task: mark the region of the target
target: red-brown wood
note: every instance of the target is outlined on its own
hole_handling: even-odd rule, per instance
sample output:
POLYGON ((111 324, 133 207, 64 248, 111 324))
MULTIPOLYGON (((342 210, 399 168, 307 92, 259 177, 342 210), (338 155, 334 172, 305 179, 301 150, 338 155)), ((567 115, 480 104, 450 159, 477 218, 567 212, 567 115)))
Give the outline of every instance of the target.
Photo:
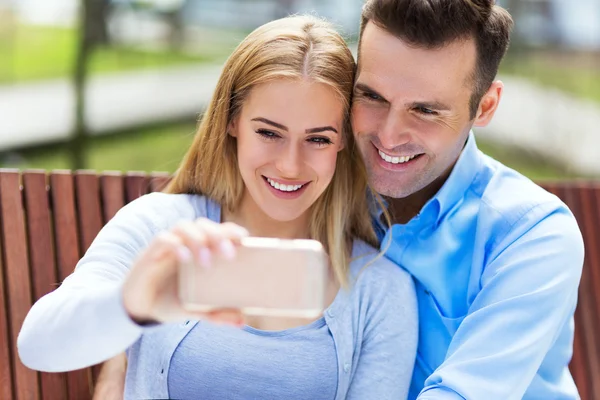
POLYGON ((104 223, 108 222, 125 204, 125 199, 124 178, 120 172, 104 172, 100 178, 100 184, 102 199, 103 219, 104 223))
MULTIPOLYGON (((75 186, 78 214, 80 239, 82 254, 86 254, 85 253, 101 229, 104 225, 101 201, 100 181, 98 175, 92 171, 77 171, 75 175, 75 186)), ((98 365, 92 368, 92 382, 96 382, 100 370, 98 365)))
MULTIPOLYGON (((72 273, 80 257, 80 248, 78 232, 78 223, 75 199, 75 188, 74 179, 71 173, 67 171, 54 171, 50 176, 50 187, 54 220, 55 243, 58 268, 58 277, 61 282, 72 273)), ((91 374, 89 368, 77 371, 69 372, 67 376, 68 398, 72 400, 87 399, 92 396, 91 374)))
POLYGON ((150 180, 150 192, 158 192, 163 190, 171 180, 171 174, 165 172, 163 173, 159 172, 151 173, 150 180))
MULTIPOLYGON (((16 352, 15 341, 23 319, 32 302, 50 290, 72 272, 83 251, 87 248, 103 225, 125 204, 148 192, 162 190, 170 178, 169 174, 159 173, 148 176, 144 173, 130 173, 126 176, 110 172, 98 176, 94 173, 83 171, 73 175, 67 171, 56 171, 49 175, 49 184, 43 171, 30 171, 23 174, 23 191, 19 186, 21 177, 17 171, 0 171, 0 311, 0 343, 9 343, 0 347, 0 399, 91 399, 93 384, 90 369, 72 372, 65 375, 57 374, 38 374, 21 366, 16 352)), ((600 183, 547 182, 542 185, 559 197, 570 207, 578 221, 585 241, 586 255, 575 319, 574 352, 570 367, 583 400, 600 400, 600 282, 600 183)))
POLYGON ((79 231, 82 254, 86 254, 85 253, 103 225, 102 210, 100 202, 100 185, 98 176, 94 172, 86 171, 78 171, 75 175, 75 186, 79 225, 79 231))
MULTIPOLYGON (((11 344, 10 339, 10 324, 8 302, 8 295, 7 284, 5 280, 6 273, 5 268, 3 243, 0 235, 0 342, 6 345, 0 345, 0 398, 5 399, 9 399, 14 398, 14 392, 12 364, 12 359, 15 350, 11 344)), ((0 208, 0 225, 2 225, 4 218, 0 208)), ((0 174, 3 174, 2 170, 0 170, 0 174)))
POLYGON ((150 186, 149 179, 146 173, 140 172, 131 172, 126 174, 125 180, 126 194, 126 199, 127 203, 128 203, 149 192, 150 190, 150 186))
POLYGON ((38 379, 38 374, 24 366, 16 354, 16 341, 24 319, 32 304, 31 285, 24 215, 22 194, 20 188, 20 175, 18 171, 5 171, 0 174, 0 213, 2 217, 0 225, 3 253, 3 261, 8 297, 8 312, 10 316, 9 327, 9 338, 8 343, 13 353, 12 358, 12 364, 14 391, 14 398, 19 399, 39 399, 40 395, 38 379))
MULTIPOLYGON (((46 175, 44 171, 31 171, 23 173, 23 183, 27 221, 28 242, 34 301, 55 289, 58 285, 59 281, 56 270, 54 244, 51 221, 51 214, 46 175)), ((58 398, 67 399, 66 380, 66 374, 40 373, 40 385, 42 398, 50 400, 58 398)))

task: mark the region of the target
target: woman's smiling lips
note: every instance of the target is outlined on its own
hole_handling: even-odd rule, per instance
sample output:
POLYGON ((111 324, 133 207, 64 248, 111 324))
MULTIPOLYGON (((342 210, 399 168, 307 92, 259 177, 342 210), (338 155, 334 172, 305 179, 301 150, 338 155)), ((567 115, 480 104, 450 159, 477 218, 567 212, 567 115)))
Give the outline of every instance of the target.
POLYGON ((269 189, 276 197, 284 199, 295 199, 301 196, 302 193, 304 192, 311 182, 309 181, 290 181, 270 178, 263 176, 262 177, 265 183, 269 189))

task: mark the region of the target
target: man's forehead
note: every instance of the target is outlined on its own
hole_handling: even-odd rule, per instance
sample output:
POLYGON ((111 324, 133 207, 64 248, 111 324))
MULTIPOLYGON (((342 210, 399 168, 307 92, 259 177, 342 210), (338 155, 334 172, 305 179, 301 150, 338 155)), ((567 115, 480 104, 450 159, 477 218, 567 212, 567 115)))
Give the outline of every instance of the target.
POLYGON ((429 87, 433 90, 441 90, 445 87, 452 91, 464 87, 471 88, 471 78, 474 72, 476 51, 474 41, 464 40, 453 42, 439 49, 430 49, 420 48, 409 44, 370 22, 366 26, 362 36, 358 60, 358 82, 367 81, 373 85, 382 86, 400 87, 407 90, 413 87, 425 89, 429 87))

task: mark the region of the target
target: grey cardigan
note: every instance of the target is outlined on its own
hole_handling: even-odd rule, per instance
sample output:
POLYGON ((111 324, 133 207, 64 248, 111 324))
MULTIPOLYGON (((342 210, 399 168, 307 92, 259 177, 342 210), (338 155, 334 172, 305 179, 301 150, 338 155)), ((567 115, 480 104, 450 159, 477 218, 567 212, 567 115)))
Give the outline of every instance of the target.
MULTIPOLYGON (((179 324, 167 324, 151 328, 140 327, 129 318, 121 303, 121 286, 136 256, 146 247, 157 233, 168 229, 180 221, 205 217, 220 221, 220 206, 202 196, 154 193, 144 196, 123 208, 101 231, 75 270, 58 289, 40 299, 32 308, 26 318, 18 339, 18 351, 23 363, 32 369, 54 372, 72 370, 94 365, 128 349, 128 364, 125 398, 168 398, 168 374, 170 360, 178 344, 195 325, 197 321, 183 321, 179 324)), ((340 290, 334 302, 323 314, 334 339, 338 363, 338 383, 336 399, 406 399, 409 387, 416 353, 418 329, 416 296, 413 281, 409 274, 384 257, 380 257, 363 269, 377 254, 377 250, 362 242, 355 240, 350 268, 353 283, 349 290, 340 290)))

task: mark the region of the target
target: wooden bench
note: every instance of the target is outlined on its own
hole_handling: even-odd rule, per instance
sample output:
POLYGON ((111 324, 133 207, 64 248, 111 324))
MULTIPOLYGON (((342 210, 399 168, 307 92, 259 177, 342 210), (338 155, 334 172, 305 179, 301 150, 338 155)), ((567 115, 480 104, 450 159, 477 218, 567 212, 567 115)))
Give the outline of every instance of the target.
MULTIPOLYGON (((123 205, 145 193, 161 190, 170 179, 167 174, 120 173, 106 173, 57 171, 47 174, 43 171, 0 170, 0 312, 0 343, 7 344, 0 346, 0 399, 63 399, 78 400, 91 398, 96 372, 94 368, 62 374, 37 373, 26 368, 19 361, 15 346, 15 342, 24 317, 35 300, 54 289, 73 269, 100 229, 123 205)), ((543 184, 547 189, 565 201, 573 211, 578 220, 585 239, 586 256, 578 307, 576 313, 576 331, 573 357, 570 367, 583 400, 600 400, 600 293, 600 250, 600 183, 557 183, 543 184)))

